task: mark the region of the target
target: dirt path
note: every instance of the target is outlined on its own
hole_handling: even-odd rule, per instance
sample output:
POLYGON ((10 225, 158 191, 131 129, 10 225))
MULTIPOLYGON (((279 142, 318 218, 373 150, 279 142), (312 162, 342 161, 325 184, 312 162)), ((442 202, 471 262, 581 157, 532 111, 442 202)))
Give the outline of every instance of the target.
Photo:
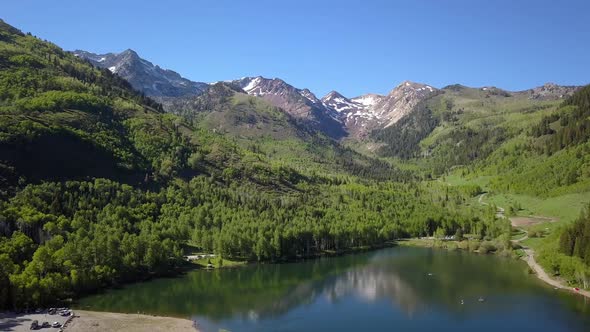
POLYGON ((528 232, 522 229, 521 230, 526 233, 525 234, 523 237, 518 239, 512 240, 511 241, 516 243, 521 242, 527 239, 528 239, 528 232))
MULTIPOLYGON (((534 271, 538 278, 550 285, 558 289, 572 289, 572 288, 563 284, 563 282, 552 278, 546 272, 536 261, 534 257, 535 253, 533 249, 523 246, 522 246, 526 256, 522 259, 526 261, 530 268, 534 271)), ((511 240, 514 243, 519 243, 527 239, 528 239, 528 232, 520 226, 525 226, 530 225, 544 221, 553 222, 557 221, 556 219, 536 216, 532 216, 530 217, 517 217, 509 218, 513 227, 517 228, 525 232, 525 236, 519 239, 511 240), (535 222, 531 220, 535 218, 535 222)), ((586 297, 590 298, 590 291, 580 289, 579 291, 573 291, 576 293, 586 297)), ((507 218, 504 214, 504 209, 497 206, 498 212, 496 216, 500 218, 507 218)), ((488 193, 485 193, 480 195, 478 202, 483 205, 490 205, 487 203, 482 201, 483 197, 488 193)))
MULTIPOLYGON (((565 289, 572 290, 572 288, 564 285, 561 281, 556 280, 550 277, 545 271, 536 261, 534 257, 534 250, 525 247, 524 251, 527 256, 523 258, 528 264, 535 272, 538 278, 556 288, 561 289, 565 289)), ((573 290, 576 293, 586 297, 590 298, 590 291, 585 290, 581 289, 578 291, 573 290)))
MULTIPOLYGON (((497 210, 496 217, 504 219, 505 217, 506 219, 504 212, 505 214, 505 212, 504 208, 496 206, 497 210)), ((488 194, 486 193, 484 193, 480 195, 478 199, 478 202, 483 205, 489 206, 489 204, 485 202, 482 201, 483 197, 488 194)))
POLYGON ((75 310, 75 316, 70 323, 65 326, 64 331, 69 332, 74 332, 91 331, 96 332, 119 331, 139 332, 142 331, 169 331, 173 332, 188 331, 197 331, 191 320, 167 317, 153 316, 134 314, 126 314, 75 310))

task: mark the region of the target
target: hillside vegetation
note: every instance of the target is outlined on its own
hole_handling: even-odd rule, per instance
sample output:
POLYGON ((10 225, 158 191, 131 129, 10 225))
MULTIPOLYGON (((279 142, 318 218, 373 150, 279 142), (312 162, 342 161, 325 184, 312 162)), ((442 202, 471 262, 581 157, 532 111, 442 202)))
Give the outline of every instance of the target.
MULTIPOLYGON (((490 193, 488 201, 504 208, 509 216, 541 216, 550 218, 538 225, 526 226, 532 236, 524 243, 537 250, 537 258, 547 271, 573 284, 587 288, 590 283, 590 266, 585 260, 587 213, 583 214, 582 208, 590 202, 590 146, 588 130, 590 118, 590 89, 585 87, 563 100, 530 102, 539 105, 522 110, 512 103, 504 105, 507 109, 484 117, 488 123, 488 129, 481 127, 473 132, 498 133, 479 143, 483 146, 474 159, 468 158, 455 168, 440 167, 444 171, 439 179, 454 185, 477 184, 490 193), (520 109, 513 112, 509 109, 520 109)), ((437 127, 432 134, 421 142, 423 147, 434 147, 432 151, 433 158, 428 157, 418 158, 410 162, 420 165, 433 165, 435 175, 437 167, 436 150, 442 147, 445 128, 437 127)), ((459 139, 460 136, 447 136, 447 146, 470 144, 470 140, 459 139)), ((482 121, 475 117, 465 125, 473 126, 482 121)), ((452 156, 463 153, 458 150, 447 156, 452 156)))
POLYGON ((230 83, 217 83, 200 96, 184 98, 160 98, 166 110, 182 117, 196 128, 215 132, 231 139, 241 147, 259 155, 273 165, 288 165, 301 173, 344 178, 355 176, 377 180, 410 180, 413 175, 393 167, 388 163, 364 155, 341 145, 317 131, 305 121, 296 118, 260 98, 249 96, 238 87, 230 83))

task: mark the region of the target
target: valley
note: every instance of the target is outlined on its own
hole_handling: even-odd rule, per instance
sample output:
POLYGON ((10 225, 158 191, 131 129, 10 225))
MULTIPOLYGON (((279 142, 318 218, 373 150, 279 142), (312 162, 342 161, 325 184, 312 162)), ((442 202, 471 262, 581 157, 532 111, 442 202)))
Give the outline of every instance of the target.
MULTIPOLYGON (((521 91, 508 91, 494 86, 472 87, 457 84, 440 87, 404 80, 385 94, 368 93, 350 98, 334 90, 322 97, 279 78, 256 76, 207 83, 194 81, 150 61, 131 49, 118 53, 93 53, 87 50, 68 51, 0 21, 0 309, 13 311, 70 304, 82 309, 179 317, 177 330, 185 329, 189 318, 202 330, 274 331, 286 325, 292 330, 359 330, 358 323, 338 319, 343 305, 357 322, 372 319, 379 329, 396 323, 405 328, 429 329, 445 320, 446 327, 466 331, 480 325, 473 317, 496 323, 506 316, 513 326, 527 327, 522 315, 538 315, 540 320, 530 323, 539 329, 564 330, 570 318, 572 330, 584 330, 589 308, 571 289, 586 295, 590 286, 590 86, 566 86, 551 83, 521 91), (552 321, 544 307, 537 301, 558 307, 560 316, 552 321), (537 274, 540 278, 563 290, 553 292, 529 274, 537 274), (507 313, 501 309, 515 298, 523 305, 507 313), (193 262, 186 258, 199 253, 214 258, 193 262), (420 238, 427 238, 426 246, 443 247, 449 251, 421 248, 420 238), (528 272, 519 258, 529 261, 528 272), (384 315, 373 317, 371 309, 384 315)), ((138 330, 146 329, 138 317, 120 316, 113 326, 125 319, 134 319, 138 330)), ((104 320, 100 314, 87 311, 89 319, 104 320)), ((94 322, 79 320, 83 327, 94 322)))

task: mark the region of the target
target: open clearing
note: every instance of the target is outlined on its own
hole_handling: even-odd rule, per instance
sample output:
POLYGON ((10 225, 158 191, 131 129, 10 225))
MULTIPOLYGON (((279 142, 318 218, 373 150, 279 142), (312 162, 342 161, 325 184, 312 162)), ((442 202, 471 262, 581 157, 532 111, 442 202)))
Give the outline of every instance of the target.
POLYGON ((533 216, 517 216, 515 217, 510 217, 510 220, 513 226, 515 227, 530 226, 542 223, 549 222, 554 222, 558 221, 554 218, 543 217, 533 216))

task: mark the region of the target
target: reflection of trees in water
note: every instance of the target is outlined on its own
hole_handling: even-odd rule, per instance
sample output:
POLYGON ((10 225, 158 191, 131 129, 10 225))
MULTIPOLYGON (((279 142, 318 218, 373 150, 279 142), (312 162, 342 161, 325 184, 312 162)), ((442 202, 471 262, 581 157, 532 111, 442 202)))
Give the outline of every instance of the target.
POLYGON ((390 301, 394 307, 411 316, 432 307, 452 313, 460 314, 492 308, 497 305, 506 306, 506 300, 493 302, 495 296, 518 296, 522 294, 537 294, 542 290, 525 275, 525 266, 514 261, 466 254, 410 248, 397 248, 372 253, 309 261, 301 263, 277 265, 261 265, 232 270, 198 271, 179 278, 158 280, 107 293, 82 302, 91 304, 93 309, 112 311, 133 312, 137 311, 170 316, 190 317, 194 315, 216 321, 231 319, 256 320, 281 316, 298 307, 313 303, 323 297, 332 302, 343 301, 350 296, 371 303, 382 300, 390 301), (478 296, 483 296, 491 300, 482 305, 477 304, 478 296), (460 299, 465 299, 465 305, 460 304, 460 299))
MULTIPOLYGON (((325 295, 328 300, 335 302, 342 300, 350 295, 368 302, 375 302, 379 300, 389 300, 400 310, 411 317, 416 313, 429 307, 436 307, 451 313, 462 314, 486 309, 487 310, 506 306, 506 301, 494 301, 494 298, 527 294, 537 294, 542 290, 527 277, 523 265, 511 260, 506 260, 495 257, 483 257, 470 254, 411 250, 406 255, 378 255, 367 264, 347 271, 337 276, 310 283, 305 283, 288 292, 279 301, 282 312, 292 306, 312 302, 320 295, 325 295), (477 300, 481 297, 488 299, 483 307, 477 300), (462 298, 466 304, 461 304, 462 298)), ((261 310, 260 316, 275 316, 277 312, 261 310)))
POLYGON ((109 291, 104 294, 82 299, 79 306, 89 309, 120 312, 143 312, 153 314, 182 317, 190 317, 194 315, 205 316, 211 319, 218 320, 234 317, 247 319, 280 315, 299 305, 312 302, 316 297, 318 290, 317 286, 324 280, 366 263, 371 254, 361 254, 332 258, 325 258, 290 264, 264 264, 234 269, 192 272, 180 278, 162 279, 131 285, 122 289, 109 291))

